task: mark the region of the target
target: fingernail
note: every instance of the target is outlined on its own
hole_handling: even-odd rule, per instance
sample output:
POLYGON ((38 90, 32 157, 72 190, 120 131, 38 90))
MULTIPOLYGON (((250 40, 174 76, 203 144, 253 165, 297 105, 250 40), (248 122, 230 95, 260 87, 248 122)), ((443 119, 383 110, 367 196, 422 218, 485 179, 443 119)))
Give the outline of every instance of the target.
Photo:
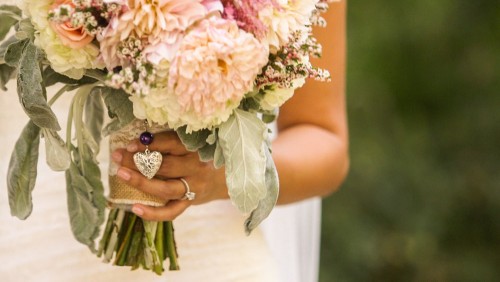
POLYGON ((139 216, 141 216, 145 213, 144 212, 141 208, 135 207, 133 207, 132 210, 133 213, 139 216))
POLYGON ((133 143, 129 144, 127 147, 127 151, 130 152, 135 152, 139 149, 138 148, 137 144, 133 143))
POLYGON ((122 154, 117 151, 116 151, 114 152, 113 152, 111 156, 113 160, 114 161, 118 163, 122 163, 121 162, 123 158, 122 154))
POLYGON ((117 175, 121 178, 126 181, 129 181, 131 177, 130 173, 121 168, 120 168, 117 173, 117 175))

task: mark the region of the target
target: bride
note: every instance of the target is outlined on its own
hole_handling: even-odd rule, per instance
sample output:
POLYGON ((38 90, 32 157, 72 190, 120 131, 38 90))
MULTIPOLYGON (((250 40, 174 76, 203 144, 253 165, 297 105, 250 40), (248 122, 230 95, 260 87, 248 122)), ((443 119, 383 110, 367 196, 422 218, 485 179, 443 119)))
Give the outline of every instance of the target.
MULTIPOLYGON (((223 170, 216 170, 210 165, 200 163, 196 155, 185 151, 176 136, 168 133, 158 134, 151 148, 163 152, 175 150, 178 154, 162 165, 162 176, 172 179, 183 177, 196 195, 195 201, 179 200, 185 193, 182 182, 170 180, 148 180, 136 172, 132 160, 132 153, 141 149, 140 143, 133 143, 128 149, 113 152, 112 159, 121 166, 118 175, 133 186, 171 201, 165 207, 157 208, 135 205, 133 211, 144 219, 159 220, 174 220, 181 270, 177 272, 166 272, 162 278, 145 271, 132 271, 102 263, 83 246, 73 239, 66 210, 64 175, 50 171, 43 162, 44 156, 41 150, 37 184, 33 193, 34 212, 24 223, 10 216, 6 189, 0 195, 0 277, 2 281, 261 281, 287 281, 308 282, 317 281, 319 261, 320 198, 334 192, 344 179, 348 169, 347 134, 344 91, 345 45, 345 1, 331 3, 330 11, 325 16, 329 24, 328 28, 315 30, 316 37, 323 45, 323 59, 314 64, 332 71, 332 83, 307 82, 281 109, 276 128, 278 133, 273 144, 273 157, 279 172, 281 189, 277 207, 261 227, 248 237, 243 232, 244 217, 228 202, 223 170)), ((0 178, 5 179, 12 148, 27 120, 18 102, 14 83, 10 82, 7 93, 0 93, 0 129, 4 145, 0 147, 0 178)), ((53 106, 54 111, 63 119, 72 98, 68 95, 53 106)), ((108 164, 108 152, 104 150, 100 158, 103 175, 108 164)), ((0 0, 0 4, 18 2, 0 0)))

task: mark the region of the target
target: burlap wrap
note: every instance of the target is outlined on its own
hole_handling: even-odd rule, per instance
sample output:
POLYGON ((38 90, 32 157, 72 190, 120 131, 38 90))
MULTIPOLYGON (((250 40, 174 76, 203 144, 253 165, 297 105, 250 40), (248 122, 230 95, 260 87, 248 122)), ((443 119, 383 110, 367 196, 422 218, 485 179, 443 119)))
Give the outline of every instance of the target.
MULTIPOLYGON (((115 163, 111 162, 109 170, 109 191, 108 201, 112 206, 126 208, 137 203, 152 206, 163 206, 167 203, 159 198, 141 191, 123 182, 116 174, 118 167, 115 163)), ((130 124, 118 131, 110 135, 110 151, 112 152, 120 148, 126 148, 131 141, 139 138, 140 134, 146 130, 143 120, 134 120, 130 124)), ((149 132, 156 133, 170 130, 164 126, 153 125, 147 128, 149 132)))

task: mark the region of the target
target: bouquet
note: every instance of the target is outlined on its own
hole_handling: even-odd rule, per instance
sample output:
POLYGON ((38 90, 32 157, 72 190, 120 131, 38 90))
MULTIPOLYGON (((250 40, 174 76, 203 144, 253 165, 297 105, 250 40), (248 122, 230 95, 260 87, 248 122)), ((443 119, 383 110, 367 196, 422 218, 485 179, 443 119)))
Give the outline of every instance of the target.
MULTIPOLYGON (((232 202, 241 212, 250 215, 243 225, 248 234, 273 210, 278 194, 278 176, 272 159, 267 124, 277 117, 279 107, 293 95, 295 89, 302 86, 307 78, 325 81, 330 79, 328 71, 315 68, 309 62, 309 56, 321 56, 321 47, 312 36, 311 26, 327 24, 320 14, 328 8, 327 0, 22 0, 21 7, 0 5, 0 87, 4 90, 9 79, 16 79, 19 101, 30 119, 15 146, 8 171, 9 202, 12 215, 24 220, 31 214, 33 205, 31 193, 35 186, 40 139, 44 140, 48 165, 54 170, 65 172, 69 216, 74 237, 107 262, 152 270, 159 275, 164 271, 163 262, 168 259, 172 270, 179 269, 172 222, 150 222, 137 217, 128 210, 131 204, 147 199, 153 205, 165 205, 143 194, 126 198, 116 197, 122 186, 110 173, 110 196, 106 198, 96 157, 103 137, 111 136, 111 141, 138 138, 137 129, 143 126, 146 131, 140 137, 146 146, 154 136, 145 129, 174 130, 188 150, 198 152, 201 161, 212 161, 216 168, 225 167, 228 192, 232 202), (60 123, 50 106, 62 95, 73 95, 64 138, 59 135, 60 123), (50 98, 46 89, 51 86, 61 86, 50 98), (106 112, 111 121, 104 125, 106 112), (97 247, 96 240, 101 232, 102 237, 97 247), (110 208, 106 219, 106 205, 110 208)), ((139 169, 146 177, 153 177, 161 161, 161 154, 147 150, 135 160, 139 169)))

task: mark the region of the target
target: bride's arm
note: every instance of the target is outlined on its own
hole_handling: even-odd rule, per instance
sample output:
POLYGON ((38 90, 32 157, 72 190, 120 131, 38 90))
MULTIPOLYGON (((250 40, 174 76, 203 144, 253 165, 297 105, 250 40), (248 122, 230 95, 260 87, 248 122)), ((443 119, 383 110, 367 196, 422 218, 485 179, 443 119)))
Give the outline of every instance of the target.
POLYGON ((327 28, 315 28, 314 35, 323 46, 323 58, 313 61, 313 65, 331 70, 332 82, 328 83, 312 81, 308 81, 281 109, 278 124, 279 134, 273 145, 273 156, 278 169, 280 180, 280 204, 288 203, 311 197, 328 195, 337 189, 346 176, 349 162, 348 157, 348 135, 345 104, 345 95, 346 31, 345 16, 346 8, 345 1, 330 3, 330 10, 325 16, 328 23, 327 28))

